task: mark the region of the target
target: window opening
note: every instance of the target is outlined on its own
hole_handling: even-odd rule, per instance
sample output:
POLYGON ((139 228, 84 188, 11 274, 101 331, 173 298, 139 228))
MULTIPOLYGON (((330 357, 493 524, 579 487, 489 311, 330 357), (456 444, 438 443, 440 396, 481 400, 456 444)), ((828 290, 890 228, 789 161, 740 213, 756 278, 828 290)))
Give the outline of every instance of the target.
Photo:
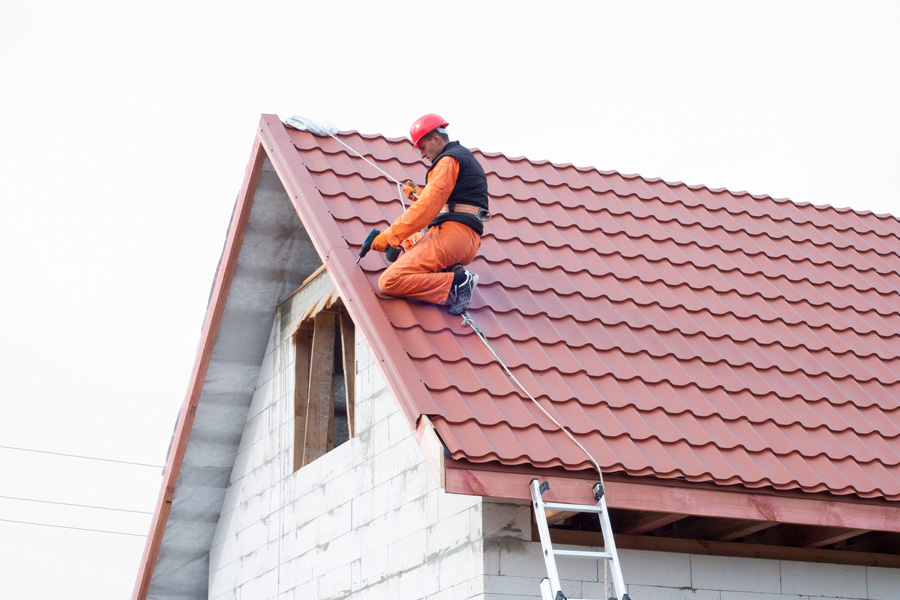
POLYGON ((355 327, 345 310, 327 309, 319 312, 302 322, 293 337, 294 355, 294 471, 302 467, 344 443, 355 435, 355 327))

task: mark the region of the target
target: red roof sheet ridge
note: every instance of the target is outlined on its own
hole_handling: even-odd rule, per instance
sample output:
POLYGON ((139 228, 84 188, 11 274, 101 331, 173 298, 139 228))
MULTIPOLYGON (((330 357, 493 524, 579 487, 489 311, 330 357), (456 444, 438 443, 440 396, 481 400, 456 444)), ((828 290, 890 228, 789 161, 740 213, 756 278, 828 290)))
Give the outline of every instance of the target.
MULTIPOLYGON (((625 441, 644 455, 656 455, 662 447, 676 448, 676 454, 666 468, 655 470, 640 468, 621 460, 605 460, 607 456, 629 455, 609 446, 595 434, 581 437, 606 473, 626 472, 634 476, 653 476, 667 479, 680 478, 695 482, 715 481, 721 485, 739 484, 750 489, 768 487, 781 490, 801 488, 810 493, 829 492, 834 494, 855 493, 864 498, 899 497, 896 487, 886 490, 866 478, 855 473, 855 484, 833 489, 829 488, 821 475, 828 471, 836 471, 835 462, 848 471, 859 471, 851 468, 860 464, 853 456, 834 462, 823 455, 807 457, 796 451, 780 455, 771 451, 747 452, 741 447, 721 451, 710 442, 702 448, 719 453, 709 469, 698 463, 694 469, 683 467, 692 463, 688 458, 697 448, 682 440, 664 446, 657 438, 635 441, 625 436, 611 442, 625 441), (728 462, 744 462, 751 454, 764 464, 773 465, 785 460, 792 468, 781 472, 785 475, 782 479, 770 477, 758 472, 757 477, 723 476, 722 471, 729 469, 728 462)), ((500 427, 490 429, 491 436, 508 440, 517 447, 508 454, 500 455, 485 445, 483 455, 450 451, 453 460, 466 460, 477 463, 533 464, 542 468, 564 467, 577 471, 591 468, 590 462, 582 458, 583 454, 567 451, 572 442, 557 431, 536 435, 533 427, 513 433, 500 427), (559 456, 566 456, 566 461, 561 460, 559 456), (539 446, 538 453, 532 450, 539 446)), ((440 417, 435 417, 435 426, 442 438, 448 437, 454 443, 453 431, 469 429, 472 436, 481 430, 469 422, 448 430, 447 423, 440 417)), ((880 467, 881 463, 873 462, 872 467, 880 467)))
MULTIPOLYGON (((658 177, 647 177, 637 173, 626 174, 616 170, 601 170, 594 167, 578 166, 571 163, 558 163, 544 159, 533 160, 523 156, 515 157, 508 157, 499 152, 490 152, 474 149, 472 150, 487 157, 501 157, 513 162, 525 161, 535 165, 550 165, 558 169, 574 169, 579 171, 588 172, 594 171, 602 175, 617 176, 626 179, 638 179, 648 184, 662 183, 671 188, 683 187, 692 191, 705 190, 715 194, 725 194, 738 197, 749 196, 756 200, 768 200, 777 204, 786 205, 797 208, 812 208, 818 212, 833 211, 841 214, 850 213, 861 218, 867 218, 872 217, 893 224, 900 224, 900 217, 889 214, 879 214, 869 210, 858 210, 851 207, 836 207, 826 204, 818 205, 806 202, 797 202, 787 198, 777 198, 767 194, 754 194, 748 191, 731 190, 725 187, 713 188, 703 184, 690 184, 680 181, 671 181, 658 177)), ((900 238, 900 232, 891 234, 900 238)))
MULTIPOLYGON (((683 295, 689 292, 715 303, 741 301, 756 305, 756 300, 789 306, 804 315, 826 309, 830 318, 816 323, 805 318, 794 322, 805 322, 811 327, 820 327, 828 322, 837 330, 852 329, 861 333, 883 330, 885 340, 894 337, 900 314, 893 304, 887 303, 881 307, 868 305, 864 308, 857 308, 859 302, 868 295, 883 299, 885 295, 872 291, 856 294, 850 299, 823 297, 818 300, 805 296, 794 289, 782 290, 741 289, 727 283, 671 279, 667 274, 640 274, 618 267, 600 275, 589 271, 570 272, 560 266, 545 268, 530 261, 518 265, 507 260, 493 262, 481 257, 477 262, 489 265, 499 277, 485 276, 483 284, 486 288, 502 280, 505 290, 527 290, 535 294, 550 292, 561 297, 577 297, 583 300, 596 300, 608 295, 604 288, 614 279, 620 284, 632 282, 646 288, 662 286, 686 302, 691 300, 683 295), (546 278, 534 279, 537 270, 544 275, 556 272, 564 273, 572 278, 564 288, 557 287, 546 278), (833 317, 850 317, 864 314, 866 319, 831 321, 833 317), (877 315, 881 320, 870 320, 877 315)), ((775 320, 762 317, 763 322, 775 320)))
MULTIPOLYGON (((896 442, 900 434, 897 367, 900 317, 895 299, 900 292, 899 234, 893 223, 749 194, 520 158, 474 150, 487 174, 495 216, 487 225, 481 251, 471 267, 483 277, 470 311, 524 385, 609 458, 603 461, 634 476, 678 477, 717 483, 900 498, 896 442)), ((579 470, 590 464, 528 407, 485 351, 473 347, 458 323, 433 306, 386 298, 376 294, 409 362, 404 374, 420 381, 438 410, 427 410, 454 459, 579 470)), ((299 132, 291 136, 346 242, 352 249, 371 227, 389 223, 398 213, 396 186, 336 142, 299 132)), ((420 178, 426 167, 406 140, 352 133, 343 138, 363 155, 392 172, 420 178)), ((382 265, 371 260, 359 271, 374 289, 382 265)))
MULTIPOLYGON (((584 173, 596 173, 602 176, 617 177, 623 180, 638 179, 646 183, 664 182, 669 188, 682 186, 692 191, 707 191, 713 194, 727 196, 749 196, 759 201, 771 201, 782 206, 789 207, 795 211, 802 207, 812 207, 815 212, 804 220, 797 221, 793 217, 785 216, 779 219, 765 210, 761 215, 774 221, 790 221, 796 225, 809 223, 823 211, 838 210, 828 206, 818 206, 806 203, 796 203, 788 199, 776 199, 767 195, 753 195, 747 192, 732 192, 725 188, 713 189, 703 185, 689 185, 679 182, 675 183, 667 182, 661 179, 647 179, 639 175, 623 175, 615 171, 602 171, 592 168, 579 168, 567 163, 564 168, 570 167, 584 173)), ((858 226, 848 223, 843 228, 834 223, 826 225, 840 232, 850 231, 883 237, 892 237, 900 239, 900 231, 860 232, 858 226)), ((375 141, 386 141, 401 147, 408 146, 409 142, 404 138, 387 138, 383 136, 353 132, 341 132, 345 135, 357 134, 362 140, 375 141)), ((861 213, 849 209, 836 211, 840 213, 851 213, 861 219, 872 216, 880 217, 869 212, 861 213)), ((746 208, 736 212, 725 206, 712 207, 705 208, 713 212, 721 210, 734 214, 749 212, 746 208)), ((393 158, 404 164, 425 166, 424 160, 418 159, 411 163, 405 163, 394 153, 393 158)), ((521 158, 507 159, 511 162, 521 161, 533 165, 539 165, 543 163, 521 158)), ((649 198, 634 192, 635 196, 644 200, 656 199, 664 203, 668 201, 660 197, 649 198)), ((349 152, 338 144, 334 143, 333 153, 349 152)), ((506 158, 500 153, 481 153, 486 156, 506 158)), ((839 248, 845 249, 852 246, 848 244, 842 247, 835 245, 839 248)), ((897 219, 890 217, 891 222, 898 223, 897 219)), ((556 167, 560 167, 554 163, 549 163, 556 167)), ((375 159, 374 154, 369 155, 375 159)))
MULTIPOLYGON (((733 436, 703 437, 705 430, 697 424, 692 423, 690 413, 683 413, 678 420, 679 429, 661 433, 650 429, 650 423, 642 422, 633 429, 622 424, 618 433, 602 435, 606 443, 614 444, 627 438, 630 444, 654 441, 665 445, 683 443, 695 448, 713 446, 720 451, 745 451, 750 454, 798 455, 806 459, 825 457, 834 462, 849 460, 863 464, 879 463, 894 466, 900 464, 900 455, 887 444, 880 443, 889 453, 888 458, 884 459, 867 448, 861 437, 875 438, 875 434, 857 437, 852 434, 838 433, 823 429, 820 433, 825 433, 836 442, 826 449, 817 446, 809 435, 810 431, 797 424, 792 425, 787 433, 772 426, 768 427, 771 431, 766 435, 738 439, 733 436), (793 436, 800 436, 808 449, 791 448, 793 436), (792 437, 790 442, 787 437, 788 432, 792 437), (844 444, 853 447, 845 449, 844 444)), ((558 429, 546 419, 544 425, 537 421, 525 424, 514 425, 508 421, 485 422, 472 417, 457 421, 452 421, 454 425, 464 427, 476 424, 482 430, 508 426, 526 435, 535 428, 548 435, 558 435, 558 429)), ((742 432, 753 432, 748 421, 729 423, 727 428, 722 422, 713 425, 722 431, 728 431, 737 425, 742 432)), ((571 432, 589 438, 597 432, 589 428, 575 428, 571 432)), ((434 416, 438 420, 452 422, 442 416, 434 416)), ((714 417, 706 417, 706 421, 714 422, 714 417)), ((636 420, 626 420, 625 423, 635 424, 636 420)), ((560 418, 559 412, 553 418, 560 418)), ((545 408, 551 404, 544 402, 545 408)))
MULTIPOLYGON (((620 243, 608 248, 575 247, 568 243, 561 246, 551 246, 545 243, 548 249, 552 248, 555 252, 565 250, 586 259, 598 256, 609 258, 617 256, 648 264, 673 265, 695 269, 699 272, 710 271, 739 274, 750 281, 757 277, 771 283, 783 280, 796 286, 826 286, 832 288, 852 290, 862 296, 871 295, 884 302, 879 314, 891 314, 897 311, 894 307, 899 295, 895 288, 881 279, 869 283, 869 287, 863 287, 857 282, 846 280, 836 282, 834 277, 819 276, 815 281, 809 273, 815 274, 815 271, 794 270, 798 275, 791 276, 785 269, 770 269, 769 273, 760 270, 760 265, 754 265, 757 270, 750 272, 737 263, 729 265, 710 261, 701 265, 684 255, 680 258, 672 253, 661 253, 656 257, 651 257, 635 246, 633 251, 620 243)), ((536 253, 519 265, 534 265, 544 269, 562 268, 574 276, 582 272, 590 273, 590 268, 586 260, 577 265, 571 266, 541 264, 536 253)), ((602 232, 587 227, 579 228, 574 224, 562 224, 556 229, 564 234, 571 230, 586 233, 602 232)), ((764 252, 743 253, 738 250, 721 248, 724 255, 770 257, 764 252)), ((537 247, 541 242, 528 243, 521 240, 499 238, 495 235, 487 232, 486 236, 492 236, 500 242, 515 242, 537 247)), ((633 240, 626 232, 604 234, 606 238, 627 237, 633 240)), ((718 246, 703 246, 699 244, 689 244, 703 250, 718 250, 718 246)), ((891 272, 883 274, 891 279, 900 281, 900 273, 891 272)), ((854 269, 835 265, 838 271, 854 269)), ((829 261, 816 266, 834 265, 829 261)), ((486 262, 501 262, 485 257, 486 262)), ((857 305, 856 301, 848 300, 849 305, 857 305)), ((525 220, 524 217, 511 221, 525 220)), ((537 223, 529 221, 533 226, 537 223)))

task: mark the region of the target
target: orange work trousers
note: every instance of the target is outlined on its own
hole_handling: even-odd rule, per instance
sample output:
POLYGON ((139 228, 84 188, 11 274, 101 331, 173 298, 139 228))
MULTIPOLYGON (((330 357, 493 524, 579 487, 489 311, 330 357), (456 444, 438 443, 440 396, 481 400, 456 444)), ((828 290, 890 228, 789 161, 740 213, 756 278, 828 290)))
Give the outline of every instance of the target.
POLYGON ((452 272, 441 272, 446 268, 457 263, 465 265, 471 262, 480 247, 481 239, 477 232, 465 224, 453 221, 449 221, 429 228, 422 238, 384 271, 379 278, 379 289, 387 295, 411 298, 444 305, 449 294, 454 276, 452 272))

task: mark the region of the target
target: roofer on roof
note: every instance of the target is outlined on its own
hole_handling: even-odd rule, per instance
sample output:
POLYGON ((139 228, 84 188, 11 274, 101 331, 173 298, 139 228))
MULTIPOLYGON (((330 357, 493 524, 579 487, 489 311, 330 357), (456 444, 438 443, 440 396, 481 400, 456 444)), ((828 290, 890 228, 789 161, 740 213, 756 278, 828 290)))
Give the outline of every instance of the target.
POLYGON ((405 253, 383 272, 379 279, 379 287, 384 294, 422 300, 449 306, 450 314, 459 315, 466 311, 478 281, 478 275, 462 268, 472 261, 480 246, 484 218, 488 213, 487 181, 484 171, 471 152, 456 141, 450 141, 446 129, 448 122, 437 114, 427 114, 416 120, 410 128, 410 138, 422 156, 433 163, 426 175, 426 184, 423 190, 408 181, 404 193, 411 199, 418 197, 407 210, 373 240, 372 249, 386 252, 387 246, 404 247, 405 253), (427 231, 417 242, 414 235, 427 226, 427 231))

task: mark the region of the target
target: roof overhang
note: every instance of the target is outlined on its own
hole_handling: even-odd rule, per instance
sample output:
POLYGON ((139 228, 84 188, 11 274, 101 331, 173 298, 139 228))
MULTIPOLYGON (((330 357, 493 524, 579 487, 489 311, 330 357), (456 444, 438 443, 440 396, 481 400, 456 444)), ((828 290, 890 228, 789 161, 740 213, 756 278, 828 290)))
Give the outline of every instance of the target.
MULTIPOLYGON (((809 496, 722 489, 698 484, 681 484, 665 480, 627 480, 611 475, 604 478, 608 507, 614 508, 707 517, 743 519, 793 524, 900 532, 900 506, 883 502, 849 501, 830 496, 809 496)), ((446 459, 444 476, 445 490, 450 493, 477 495, 494 498, 530 500, 529 484, 532 479, 538 478, 551 484, 545 498, 550 501, 593 505, 592 487, 597 480, 582 474, 572 474, 561 470, 541 471, 536 469, 480 465, 446 459)))
MULTIPOLYGON (((739 520, 753 523, 813 526, 836 533, 873 531, 900 533, 900 505, 886 501, 839 497, 828 494, 813 494, 760 490, 646 478, 635 478, 612 474, 603 478, 607 507, 653 515, 646 523, 669 523, 687 517, 739 520)), ((480 496, 485 498, 530 501, 530 482, 536 478, 550 485, 544 496, 545 501, 587 505, 594 504, 592 489, 598 478, 591 472, 573 472, 562 469, 538 469, 527 465, 512 466, 489 463, 478 464, 450 458, 428 416, 422 416, 416 430, 416 438, 427 463, 445 491, 449 493, 480 496)), ((856 562, 860 564, 900 567, 900 557, 787 547, 779 547, 700 540, 675 540, 617 533, 617 544, 624 548, 633 548, 827 562, 856 562)))

